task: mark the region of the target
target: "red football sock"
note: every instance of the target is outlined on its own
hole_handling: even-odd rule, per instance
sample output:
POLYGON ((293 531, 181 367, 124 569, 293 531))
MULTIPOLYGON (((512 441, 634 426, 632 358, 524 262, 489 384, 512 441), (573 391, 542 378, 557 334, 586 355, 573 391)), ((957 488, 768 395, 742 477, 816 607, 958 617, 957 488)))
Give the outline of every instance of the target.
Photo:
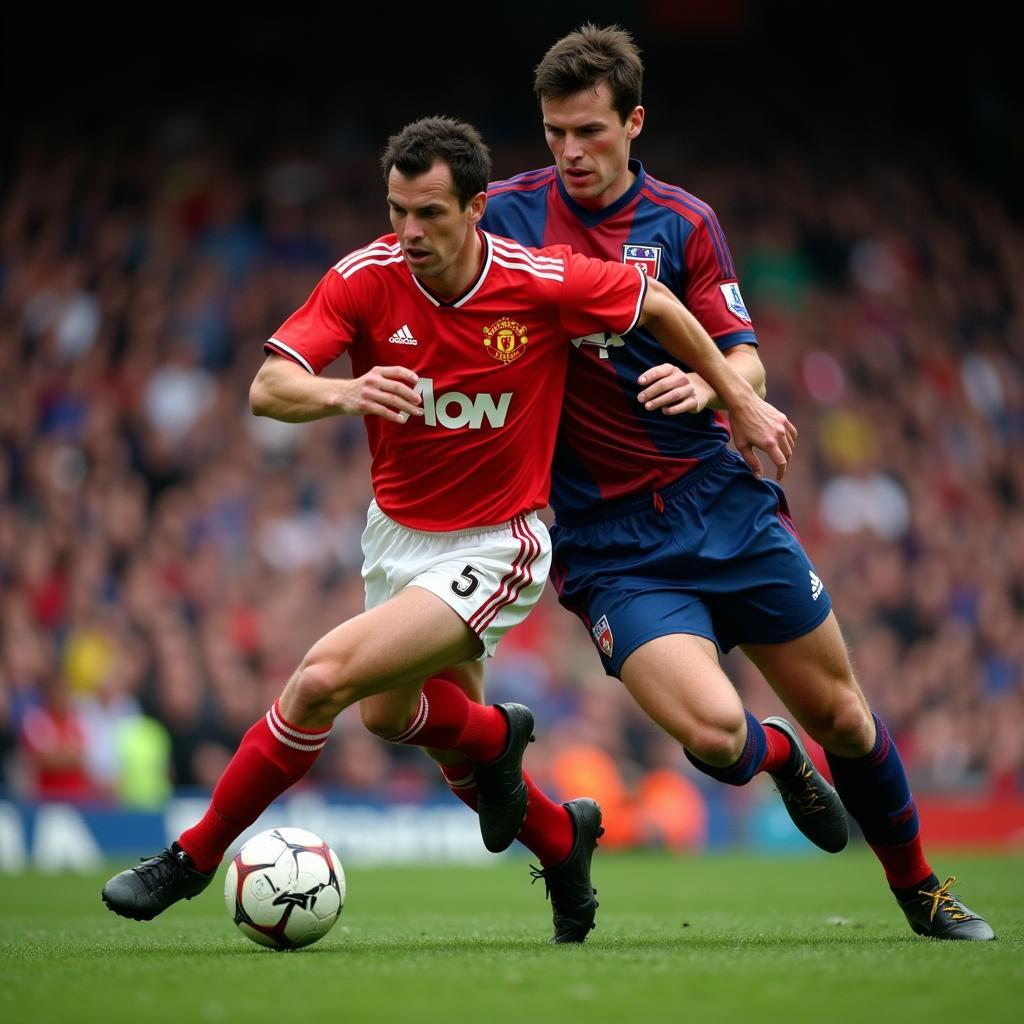
POLYGON ((393 742, 462 752, 469 760, 479 763, 487 763, 499 757, 505 749, 508 733, 507 721, 503 713, 495 706, 477 704, 457 685, 447 680, 435 678, 427 681, 424 685, 418 710, 401 733, 389 740, 393 742))
POLYGON ((883 866, 888 884, 895 889, 909 889, 918 885, 930 877, 934 872, 924 857, 920 834, 910 842, 902 845, 870 845, 883 866))
POLYGON ((792 749, 792 745, 786 735, 776 728, 765 727, 764 732, 766 743, 766 753, 761 765, 758 770, 762 772, 779 772, 784 768, 790 756, 792 749))
POLYGON ((282 717, 276 700, 269 712, 249 729, 214 789, 210 805, 203 819, 179 837, 178 844, 189 854, 199 871, 209 872, 219 864, 227 848, 277 797, 305 775, 326 743, 330 729, 306 730, 289 725, 282 717))
POLYGON ((472 762, 464 760, 454 764, 439 764, 441 773, 453 794, 475 812, 477 808, 477 791, 472 762))
MULTIPOLYGON (((523 772, 528 791, 528 803, 526 819, 518 838, 540 861, 543 867, 555 866, 563 862, 570 852, 574 838, 572 821, 567 810, 563 806, 552 801, 536 786, 528 773, 523 772)), ((475 811, 477 806, 477 793, 471 762, 463 761, 456 764, 439 766, 450 789, 462 802, 475 811)))
POLYGON ((524 778, 528 791, 528 808, 524 824, 518 838, 528 849, 536 855, 544 868, 560 865, 568 856, 574 840, 574 830, 572 820, 564 806, 551 800, 535 785, 529 774, 524 771, 524 778))

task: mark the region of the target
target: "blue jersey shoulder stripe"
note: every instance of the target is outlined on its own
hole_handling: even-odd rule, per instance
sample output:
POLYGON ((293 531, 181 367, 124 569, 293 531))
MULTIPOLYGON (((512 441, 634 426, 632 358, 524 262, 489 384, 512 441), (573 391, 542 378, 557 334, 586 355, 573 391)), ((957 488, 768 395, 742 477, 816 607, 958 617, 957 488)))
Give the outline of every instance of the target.
POLYGON ((656 185, 669 195, 678 193, 681 202, 692 207, 695 211, 700 213, 707 224, 712 237, 716 242, 716 246, 720 248, 725 257, 721 261, 727 276, 735 278, 736 274, 729 247, 717 216, 711 206, 677 186, 673 186, 657 181, 656 185))
POLYGON ((654 196, 678 203, 700 217, 707 226, 724 277, 736 278, 735 270, 728 247, 716 216, 710 207, 683 190, 673 186, 669 186, 648 177, 647 182, 651 187, 651 192, 654 196))
POLYGON ((542 169, 523 173, 501 181, 491 182, 488 186, 488 193, 511 191, 526 191, 535 190, 550 183, 553 177, 554 167, 550 167, 542 169))
POLYGON ((716 216, 710 207, 685 191, 674 186, 669 186, 648 176, 647 181, 653 195, 668 200, 676 202, 698 215, 707 225, 723 276, 734 279, 736 275, 727 243, 716 216))
POLYGON ((653 184, 663 194, 676 196, 682 203, 700 214, 708 224, 710 229, 720 240, 727 252, 728 247, 716 215, 710 205, 680 187, 666 183, 648 176, 647 180, 653 184))
MULTIPOLYGON (((711 229, 711 225, 708 218, 699 210, 687 203, 679 196, 662 194, 652 187, 645 190, 649 200, 658 206, 676 206, 675 213, 681 216, 679 206, 697 215, 711 229)), ((731 262, 720 240, 712 229, 708 232, 714 249, 721 274, 725 277, 734 277, 731 266, 731 262)))

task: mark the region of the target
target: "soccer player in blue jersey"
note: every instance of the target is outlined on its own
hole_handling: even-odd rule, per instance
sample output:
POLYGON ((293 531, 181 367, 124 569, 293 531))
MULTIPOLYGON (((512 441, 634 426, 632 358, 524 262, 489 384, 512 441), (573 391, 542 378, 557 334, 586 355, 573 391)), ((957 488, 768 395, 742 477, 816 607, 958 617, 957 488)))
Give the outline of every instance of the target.
MULTIPOLYGON (((713 390, 698 375, 666 362, 665 352, 640 328, 625 343, 610 333, 575 339, 554 465, 551 503, 556 515, 552 577, 563 603, 587 624, 608 674, 617 677, 647 714, 681 743, 695 767, 721 782, 742 786, 761 771, 771 774, 797 826, 818 846, 835 853, 847 844, 846 807, 880 860, 892 891, 915 933, 945 939, 992 940, 993 929, 949 891, 955 879, 940 883, 922 851, 917 813, 895 742, 870 708, 855 678, 827 591, 799 542, 780 486, 760 478, 728 445, 729 429, 713 390), (761 723, 747 711, 719 663, 719 654, 737 645, 752 660, 799 723, 824 747, 836 789, 815 770, 790 722, 778 717, 761 723)), ((763 395, 765 376, 726 240, 712 208, 686 191, 653 178, 629 152, 643 127, 642 64, 637 47, 625 30, 587 25, 555 42, 536 69, 535 88, 554 165, 491 185, 483 227, 533 247, 565 242, 587 255, 637 264, 670 288, 693 312, 736 368, 763 395)))

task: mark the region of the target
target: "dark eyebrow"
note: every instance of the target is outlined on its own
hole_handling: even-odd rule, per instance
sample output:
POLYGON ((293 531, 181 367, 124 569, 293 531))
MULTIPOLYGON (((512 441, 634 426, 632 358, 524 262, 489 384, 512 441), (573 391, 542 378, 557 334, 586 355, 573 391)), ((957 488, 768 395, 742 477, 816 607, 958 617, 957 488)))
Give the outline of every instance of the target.
MULTIPOLYGON (((580 131, 592 129, 598 129, 604 127, 606 122, 599 120, 595 120, 574 127, 576 131, 580 131)), ((545 120, 543 123, 545 129, 550 129, 562 131, 567 129, 563 126, 553 124, 545 120)))
MULTIPOLYGON (((444 210, 444 204, 432 201, 412 211, 419 214, 437 212, 444 210)), ((386 200, 390 206, 396 209, 408 212, 408 209, 397 202, 389 195, 386 200)))

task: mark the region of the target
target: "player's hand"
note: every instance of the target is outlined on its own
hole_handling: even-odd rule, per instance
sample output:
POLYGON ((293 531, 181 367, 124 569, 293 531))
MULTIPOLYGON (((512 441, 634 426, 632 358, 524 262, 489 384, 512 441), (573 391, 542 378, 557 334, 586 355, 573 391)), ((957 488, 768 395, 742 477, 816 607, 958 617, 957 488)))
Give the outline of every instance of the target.
POLYGON ((706 405, 711 396, 706 387, 698 387, 697 379, 692 377, 673 364, 664 363, 651 368, 643 373, 638 379, 638 384, 644 389, 638 394, 638 399, 649 412, 660 408, 665 415, 674 415, 700 412, 706 405))
POLYGON ((759 449, 765 452, 776 466, 778 481, 782 479, 793 453, 798 433, 796 428, 783 413, 755 395, 752 402, 745 403, 740 407, 729 410, 730 423, 734 444, 757 478, 763 477, 763 469, 754 449, 759 449))
POLYGON ((364 376, 350 380, 343 404, 343 411, 350 415, 375 415, 397 423, 405 423, 410 415, 423 416, 421 396, 413 390, 418 380, 417 374, 408 368, 399 366, 372 367, 364 376))

